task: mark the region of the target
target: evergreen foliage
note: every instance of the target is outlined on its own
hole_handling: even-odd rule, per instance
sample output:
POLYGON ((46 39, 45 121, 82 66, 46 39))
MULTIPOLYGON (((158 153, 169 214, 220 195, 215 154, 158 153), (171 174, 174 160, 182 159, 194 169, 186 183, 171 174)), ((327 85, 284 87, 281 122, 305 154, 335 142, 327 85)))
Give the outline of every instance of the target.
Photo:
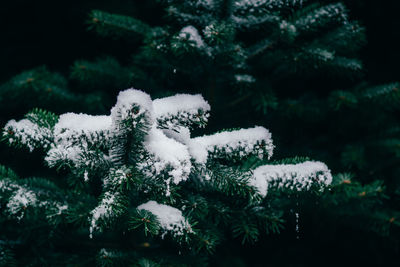
POLYGON ((94 116, 83 114, 68 113, 58 116, 52 113, 37 109, 27 114, 25 119, 18 121, 10 120, 3 130, 4 139, 11 145, 24 146, 30 150, 39 149, 46 153, 45 160, 50 167, 57 168, 61 173, 56 177, 43 177, 21 178, 8 168, 1 167, 0 183, 2 220, 1 227, 9 230, 1 233, 0 238, 4 247, 2 251, 2 263, 12 262, 14 253, 18 255, 18 264, 38 265, 41 261, 52 266, 76 263, 84 259, 84 265, 94 261, 100 266, 118 266, 128 264, 165 264, 193 266, 193 262, 185 260, 187 256, 203 258, 199 266, 222 244, 232 238, 244 244, 256 242, 260 236, 272 233, 279 233, 284 223, 285 206, 275 198, 280 194, 294 194, 301 192, 319 195, 330 184, 332 179, 329 169, 321 162, 292 160, 292 165, 264 165, 266 160, 272 156, 273 146, 270 133, 265 128, 259 127, 220 132, 213 135, 191 138, 189 129, 196 125, 204 126, 211 106, 199 95, 180 95, 152 100, 143 91, 128 89, 120 93, 110 116, 94 116), (261 163, 262 172, 241 166, 241 162, 248 158, 261 163), (66 249, 79 243, 82 249, 62 256, 66 249), (162 254, 158 258, 154 251, 162 254), (174 249, 166 249, 173 244, 174 249))
POLYGON ((96 111, 101 110, 103 105, 103 101, 99 93, 83 94, 76 93, 68 89, 68 81, 59 73, 49 71, 46 67, 39 67, 34 69, 22 72, 0 86, 0 100, 1 122, 10 118, 10 114, 17 115, 21 115, 30 109, 39 107, 42 108, 51 108, 56 112, 64 111, 72 107, 77 110, 96 111))
POLYGON ((151 26, 145 22, 125 15, 118 15, 96 10, 90 14, 88 22, 91 28, 101 35, 130 41, 134 38, 141 38, 143 42, 140 50, 133 55, 133 66, 141 75, 135 81, 136 86, 144 86, 149 77, 154 81, 153 88, 160 89, 180 90, 188 88, 204 93, 211 101, 219 104, 217 108, 224 109, 249 100, 259 109, 265 112, 269 109, 277 107, 276 96, 287 96, 287 88, 293 87, 297 91, 313 84, 321 75, 333 81, 353 79, 361 75, 362 65, 357 58, 357 52, 365 42, 364 29, 358 23, 349 20, 347 10, 343 4, 330 1, 272 1, 268 0, 252 1, 231 1, 219 0, 205 1, 193 0, 177 1, 158 1, 165 10, 165 19, 162 26, 151 26), (154 76, 155 72, 163 74, 154 76))
MULTIPOLYGON (((234 1, 168 0, 157 1, 164 10, 164 17, 159 25, 147 24, 145 34, 132 31, 136 39, 142 38, 141 48, 132 55, 132 64, 142 76, 134 81, 134 85, 143 86, 151 78, 153 88, 160 90, 167 88, 172 91, 190 88, 203 93, 212 103, 216 103, 216 112, 224 122, 233 117, 265 125, 273 125, 276 130, 280 156, 307 155, 324 160, 337 171, 356 173, 360 186, 382 179, 388 190, 388 199, 384 201, 385 208, 367 230, 376 231, 374 224, 382 226, 381 215, 386 221, 396 218, 400 207, 397 203, 399 198, 398 115, 398 82, 374 85, 362 81, 365 71, 359 57, 360 50, 366 43, 365 28, 356 21, 352 20, 344 3, 333 1, 298 1, 242 0, 234 1), (253 110, 243 108, 251 104, 253 110)), ((89 15, 88 23, 104 36, 111 24, 115 28, 134 23, 142 24, 146 22, 124 16, 96 10, 89 15), (100 14, 109 15, 107 23, 95 20, 100 14)), ((395 243, 398 238, 398 232, 394 226, 390 237, 395 243)), ((122 41, 133 40, 129 35, 120 35, 122 41)), ((381 234, 387 237, 387 231, 382 230, 381 234)))
MULTIPOLYGON (((45 172, 39 177, 20 178, 16 173, 0 164, 0 266, 64 266, 70 264, 109 266, 133 265, 138 266, 190 265, 230 265, 228 257, 237 263, 265 265, 265 250, 269 251, 270 264, 280 266, 282 253, 275 247, 285 247, 294 258, 313 250, 310 262, 327 258, 340 251, 355 258, 358 248, 364 263, 386 263, 392 252, 399 255, 400 181, 400 130, 398 125, 399 83, 394 81, 379 85, 369 84, 358 54, 366 41, 364 26, 351 19, 345 3, 326 0, 147 0, 142 9, 118 14, 93 9, 86 21, 89 31, 128 45, 126 60, 120 62, 112 56, 100 56, 93 60, 76 60, 64 76, 41 67, 21 73, 0 86, 0 121, 19 118, 30 109, 23 120, 7 122, 1 139, 13 147, 24 147, 45 158, 45 164, 59 172, 45 172), (208 120, 209 108, 199 96, 190 95, 165 97, 177 92, 202 93, 212 104, 215 121, 211 121, 208 129, 246 125, 267 125, 274 130, 279 160, 268 161, 274 147, 268 131, 262 127, 226 130, 216 134, 192 138, 190 133, 201 133, 208 120), (118 89, 130 87, 151 88, 152 95, 160 98, 153 100, 138 91, 132 103, 118 101, 110 116, 94 116, 74 113, 58 114, 68 111, 102 114, 110 107, 118 89), (183 217, 174 224, 163 224, 157 211, 161 207, 183 217), (285 158, 293 155, 306 155, 324 161, 337 173, 330 184, 327 166, 304 157, 285 158), (170 153, 174 160, 166 161, 157 149, 168 151, 173 146, 184 154, 170 153), (241 256, 238 248, 258 251, 241 256), (180 108, 164 110, 165 102, 180 108)), ((1 157, 10 157, 5 149, 1 157)), ((120 99, 131 99, 128 93, 120 99)))

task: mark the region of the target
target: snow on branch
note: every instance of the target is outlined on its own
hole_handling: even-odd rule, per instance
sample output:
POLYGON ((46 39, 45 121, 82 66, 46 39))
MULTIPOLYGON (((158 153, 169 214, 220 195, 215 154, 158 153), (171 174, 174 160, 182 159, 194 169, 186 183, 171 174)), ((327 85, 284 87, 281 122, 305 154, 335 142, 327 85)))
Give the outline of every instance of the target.
POLYGON ((280 7, 284 6, 284 2, 286 1, 278 0, 235 0, 237 1, 233 1, 233 6, 235 10, 242 11, 243 13, 247 11, 249 12, 253 12, 257 9, 270 9, 274 7, 280 7))
POLYGON ((66 113, 61 115, 59 120, 54 129, 56 134, 60 135, 66 130, 77 131, 77 132, 81 131, 86 133, 88 132, 92 132, 108 130, 111 126, 111 118, 108 116, 95 116, 79 113, 81 114, 70 113, 66 113))
POLYGON ((40 200, 40 194, 38 194, 32 190, 24 186, 17 184, 16 182, 9 179, 2 179, 0 182, 0 201, 2 200, 2 196, 9 196, 6 202, 5 209, 6 213, 15 216, 16 220, 21 220, 25 215, 26 211, 29 207, 34 208, 44 208, 49 211, 53 211, 52 216, 56 216, 61 215, 64 211, 68 209, 68 205, 57 201, 40 200))
POLYGON ((257 168, 253 171, 253 177, 249 180, 249 184, 257 188, 261 195, 265 196, 270 188, 285 188, 298 191, 305 190, 309 190, 312 186, 316 185, 322 188, 332 182, 332 176, 330 170, 323 162, 307 161, 302 163, 296 164, 263 165, 257 168))
POLYGON ((152 123, 153 119, 153 108, 152 101, 149 95, 140 90, 132 89, 126 89, 128 90, 121 91, 118 96, 116 105, 111 109, 111 113, 112 121, 115 127, 119 128, 123 124, 130 123, 135 127, 139 123, 144 124, 148 123, 148 124, 152 123))
POLYGON ((23 119, 19 121, 11 120, 4 126, 3 132, 3 137, 6 138, 11 145, 23 145, 27 147, 31 151, 37 148, 42 148, 46 149, 50 147, 53 142, 53 134, 51 129, 45 127, 41 127, 28 119, 23 119))
POLYGON ((178 184, 182 181, 187 180, 191 170, 191 163, 188 148, 183 144, 171 138, 169 138, 159 129, 153 128, 145 138, 145 147, 152 157, 139 165, 144 172, 150 177, 157 177, 163 173, 167 173, 169 177, 165 180, 167 189, 166 196, 170 194, 169 189, 170 183, 178 184))
POLYGON ((94 116, 83 114, 67 113, 61 115, 58 123, 54 126, 55 146, 49 150, 45 158, 50 167, 62 166, 66 165, 84 175, 85 180, 88 180, 88 175, 90 171, 106 166, 110 160, 108 156, 99 148, 106 148, 108 144, 112 122, 110 116, 94 116))
POLYGON ((207 136, 204 136, 191 139, 189 146, 189 151, 197 163, 206 163, 209 157, 212 158, 241 159, 251 155, 253 155, 263 159, 265 155, 269 159, 272 155, 274 146, 271 137, 271 133, 263 127, 257 127, 232 131, 226 131, 207 136))
POLYGON ((37 206, 38 202, 38 200, 35 193, 20 186, 19 187, 10 198, 6 206, 9 213, 14 215, 19 214, 17 217, 20 221, 24 215, 24 210, 29 206, 33 206, 33 207, 37 206))
POLYGON ((294 8, 302 5, 309 0, 234 0, 233 5, 234 11, 243 14, 249 13, 260 12, 258 13, 269 11, 281 10, 286 7, 294 8))
POLYGON ((178 39, 179 39, 182 41, 189 41, 192 46, 200 49, 205 47, 206 46, 204 42, 197 29, 193 26, 189 25, 181 29, 181 30, 178 35, 178 39))
POLYGON ((179 128, 169 129, 162 129, 163 133, 168 137, 173 139, 181 143, 186 145, 187 144, 190 142, 190 135, 191 137, 190 129, 185 127, 177 127, 179 128))
POLYGON ((170 128, 174 129, 178 126, 184 126, 189 127, 195 124, 199 125, 200 127, 204 127, 207 122, 209 116, 210 106, 208 103, 201 95, 178 94, 173 96, 153 100, 153 104, 155 116, 157 120, 158 126, 162 128, 170 128))
POLYGON ((102 222, 106 222, 120 215, 124 210, 120 208, 123 206, 122 202, 123 200, 121 194, 117 192, 105 192, 98 206, 91 212, 90 225, 89 231, 90 233, 90 238, 93 238, 93 232, 96 230, 102 230, 102 222))
POLYGON ((259 27, 264 24, 266 24, 277 23, 280 19, 277 15, 269 14, 265 14, 262 16, 256 16, 252 15, 244 17, 240 16, 232 15, 231 18, 237 28, 242 29, 247 29, 259 27))
MULTIPOLYGON (((257 189, 261 195, 266 196, 268 190, 273 187, 292 190, 308 190, 314 185, 322 187, 331 183, 332 177, 326 165, 320 162, 307 161, 299 164, 277 165, 265 165, 243 175, 233 168, 227 173, 224 163, 236 163, 249 157, 253 158, 268 159, 272 156, 274 147, 270 132, 263 127, 257 126, 253 128, 228 131, 194 138, 190 138, 190 128, 194 123, 204 127, 207 120, 210 106, 201 95, 191 95, 181 94, 152 101, 149 95, 139 90, 129 89, 119 93, 116 104, 111 110, 111 116, 94 116, 83 114, 66 113, 60 116, 52 115, 47 119, 46 111, 37 117, 28 118, 19 122, 10 121, 4 131, 14 131, 14 139, 26 144, 31 149, 42 146, 50 148, 45 158, 50 167, 69 167, 73 176, 92 180, 86 186, 102 185, 102 195, 97 206, 93 208, 88 217, 90 237, 97 231, 102 231, 129 209, 128 197, 132 188, 139 193, 145 193, 146 198, 168 197, 174 204, 178 199, 182 182, 197 184, 195 179, 190 181, 189 177, 198 177, 206 183, 211 180, 217 188, 221 186, 224 192, 239 191, 254 193, 253 187, 257 189), (222 170, 227 175, 218 180, 222 170)), ((42 201, 43 195, 10 179, 0 179, 0 200, 6 211, 18 219, 23 217, 28 207, 39 208, 46 208, 48 218, 59 215, 69 208, 65 203, 50 200, 42 201)), ((167 232, 178 238, 192 231, 190 224, 179 209, 152 201, 137 206, 137 210, 146 210, 157 217, 163 230, 162 238, 167 232)), ((238 76, 239 80, 252 80, 247 76, 238 76)))
POLYGON ((235 80, 239 83, 253 83, 257 80, 252 76, 247 74, 239 74, 235 75, 235 80))
POLYGON ((112 122, 110 116, 95 116, 84 114, 67 113, 61 115, 59 121, 54 127, 54 131, 55 141, 57 145, 69 144, 70 145, 80 144, 84 142, 89 145, 93 146, 94 145, 96 146, 103 141, 103 143, 105 138, 109 133, 112 122))
POLYGON ((111 163, 111 159, 107 154, 100 150, 92 150, 86 145, 79 145, 67 146, 59 145, 49 150, 45 158, 45 160, 50 167, 69 167, 75 175, 79 176, 83 176, 84 180, 87 181, 89 180, 89 174, 95 173, 95 171, 100 169, 107 168, 111 163))
POLYGON ((200 6, 208 9, 211 10, 214 8, 215 8, 216 4, 215 2, 217 1, 214 0, 199 0, 195 1, 197 6, 200 6))
POLYGON ((109 174, 104 177, 103 182, 103 188, 107 189, 108 190, 113 190, 117 189, 128 182, 130 176, 131 178, 132 174, 132 170, 124 165, 119 168, 110 168, 110 170, 109 174))
POLYGON ((345 6, 341 3, 333 3, 313 10, 309 13, 304 16, 302 16, 294 22, 294 26, 301 31, 305 31, 309 32, 311 31, 315 31, 321 28, 321 27, 325 27, 329 24, 335 23, 339 24, 344 25, 349 23, 345 6))
POLYGON ((146 203, 142 204, 136 208, 139 210, 146 210, 150 212, 156 216, 164 232, 162 235, 162 237, 168 232, 175 236, 181 236, 188 232, 188 233, 192 232, 191 227, 188 221, 183 217, 182 213, 179 209, 166 205, 157 203, 156 201, 149 201, 146 203))
POLYGON ((169 6, 167 9, 168 14, 175 18, 182 23, 192 23, 198 25, 202 25, 207 24, 211 19, 212 21, 213 17, 210 13, 212 12, 206 12, 201 15, 195 14, 192 12, 187 13, 183 11, 175 6, 169 6))

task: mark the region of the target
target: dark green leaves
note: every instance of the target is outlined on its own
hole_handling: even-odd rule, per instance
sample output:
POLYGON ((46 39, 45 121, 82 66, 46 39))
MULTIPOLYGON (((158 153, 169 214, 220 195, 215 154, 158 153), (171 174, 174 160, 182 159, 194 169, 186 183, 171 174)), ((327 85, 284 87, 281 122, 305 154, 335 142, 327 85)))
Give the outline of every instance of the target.
POLYGON ((115 90, 123 88, 127 88, 131 85, 131 81, 134 74, 129 69, 122 67, 116 59, 112 57, 101 57, 93 61, 81 60, 75 61, 71 68, 70 76, 73 80, 77 81, 79 86, 85 91, 102 88, 106 91, 115 90))
POLYGON ((150 212, 145 210, 136 210, 131 217, 129 223, 129 229, 132 230, 139 228, 143 228, 145 235, 149 234, 152 235, 157 235, 159 232, 161 227, 157 219, 157 217, 150 212))
POLYGON ((192 241, 194 246, 197 251, 205 251, 210 254, 214 253, 218 244, 220 243, 220 239, 216 233, 212 231, 200 231, 194 236, 192 241))
POLYGON ((253 243, 258 240, 259 235, 259 231, 257 225, 254 223, 244 218, 233 222, 232 230, 234 238, 240 238, 243 245, 244 244, 250 242, 248 243, 253 243))
POLYGON ((34 109, 25 115, 25 118, 36 124, 40 127, 42 127, 47 128, 51 130, 55 125, 58 121, 59 116, 52 112, 45 110, 37 108, 34 108, 34 109))
MULTIPOLYGON (((5 246, 0 242, 0 267, 12 267, 17 266, 17 262, 15 258, 15 256, 12 250, 11 250, 5 246)), ((0 241, 2 241, 1 239, 0 241)))
POLYGON ((99 35, 106 36, 111 36, 115 38, 121 38, 128 39, 133 37, 146 35, 150 30, 150 26, 149 26, 143 22, 136 19, 128 16, 112 14, 98 10, 94 10, 90 13, 88 21, 89 28, 95 30, 99 35))
POLYGON ((5 167, 7 166, 0 165, 0 179, 9 179, 13 180, 18 178, 18 176, 12 169, 5 167))

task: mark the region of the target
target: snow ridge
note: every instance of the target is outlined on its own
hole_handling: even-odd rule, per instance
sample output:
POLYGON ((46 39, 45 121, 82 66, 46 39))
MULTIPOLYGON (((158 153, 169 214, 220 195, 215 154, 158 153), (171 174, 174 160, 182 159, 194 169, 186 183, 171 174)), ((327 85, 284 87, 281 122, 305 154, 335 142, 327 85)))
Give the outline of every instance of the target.
POLYGON ((90 220, 90 226, 89 230, 90 234, 90 238, 93 238, 93 232, 96 230, 100 229, 99 222, 99 220, 103 220, 111 218, 115 215, 114 212, 114 207, 116 204, 116 200, 120 195, 121 194, 117 193, 106 192, 103 197, 100 203, 91 213, 92 216, 90 220))
POLYGON ((314 161, 307 161, 302 163, 296 164, 263 165, 257 168, 253 171, 253 177, 249 180, 249 184, 257 188, 261 195, 266 196, 269 188, 274 187, 280 188, 284 187, 293 190, 301 191, 310 189, 312 185, 318 185, 322 188, 332 183, 332 175, 325 163, 314 161))
POLYGON ((193 113, 198 112, 199 108, 205 112, 210 110, 210 106, 206 100, 199 94, 194 95, 186 94, 176 94, 176 95, 168 97, 157 99, 156 98, 153 102, 155 116, 158 118, 166 116, 176 116, 180 112, 184 112, 193 113))
POLYGON ((117 102, 115 106, 111 110, 111 114, 112 120, 114 127, 118 129, 119 123, 127 119, 132 118, 134 119, 133 121, 134 126, 138 123, 142 123, 146 121, 150 123, 152 122, 154 117, 153 112, 153 105, 150 96, 143 91, 131 88, 120 92, 117 98, 117 102), (140 119, 137 122, 135 119, 140 119))
POLYGON ((226 131, 211 135, 193 138, 190 142, 189 147, 189 151, 197 163, 205 163, 210 155, 211 154, 216 154, 220 153, 236 155, 241 158, 255 153, 259 158, 263 158, 265 154, 268 159, 272 156, 274 147, 272 141, 270 132, 263 127, 257 126, 255 128, 243 129, 232 131, 226 131))
POLYGON ((168 232, 172 233, 175 236, 182 236, 186 232, 192 232, 191 227, 188 221, 183 217, 182 212, 178 209, 168 205, 160 204, 155 201, 149 201, 137 207, 138 210, 146 210, 150 212, 156 216, 164 232, 162 235, 162 237, 168 232))
POLYGON ((13 136, 8 139, 11 144, 18 141, 27 146, 28 149, 32 152, 35 148, 39 147, 48 148, 52 143, 53 134, 51 130, 44 127, 40 127, 36 124, 27 119, 23 119, 19 121, 11 120, 6 124, 3 132, 3 136, 13 136))
POLYGON ((153 100, 153 103, 155 116, 157 120, 159 126, 163 128, 170 128, 175 129, 178 125, 190 127, 194 124, 204 127, 207 122, 209 116, 210 106, 208 103, 201 95, 178 94, 173 96, 153 100))
POLYGON ((67 204, 56 201, 41 201, 38 194, 33 191, 10 180, 6 179, 0 181, 0 201, 2 199, 1 194, 8 192, 9 194, 11 191, 11 196, 8 200, 6 206, 6 212, 10 214, 16 216, 17 220, 21 220, 25 215, 26 209, 29 207, 40 208, 44 208, 50 211, 56 210, 56 213, 51 214, 50 212, 47 218, 60 215, 69 208, 67 204))
POLYGON ((184 40, 185 39, 192 41, 194 47, 201 48, 205 47, 204 41, 203 40, 198 31, 194 26, 190 25, 181 29, 180 33, 179 34, 179 38, 184 40))
POLYGON ((167 185, 167 190, 166 195, 170 195, 169 188, 170 183, 178 184, 183 181, 187 180, 191 170, 192 164, 191 166, 190 156, 187 147, 181 143, 171 138, 168 138, 161 129, 152 128, 147 136, 145 140, 145 146, 147 150, 153 156, 153 160, 148 161, 140 166, 145 170, 149 170, 147 176, 152 177, 157 176, 161 173, 167 170, 170 177, 165 181, 167 185))

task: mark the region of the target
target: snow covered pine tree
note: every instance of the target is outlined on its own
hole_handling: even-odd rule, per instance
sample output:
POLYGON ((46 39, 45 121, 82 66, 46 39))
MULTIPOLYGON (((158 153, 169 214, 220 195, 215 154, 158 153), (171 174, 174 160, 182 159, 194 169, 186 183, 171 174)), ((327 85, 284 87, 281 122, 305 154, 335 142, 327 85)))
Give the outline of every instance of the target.
POLYGON ((272 155, 274 146, 269 131, 262 127, 225 131, 210 135, 192 138, 189 131, 195 126, 204 127, 209 116, 210 105, 199 95, 183 94, 152 100, 149 95, 140 90, 128 89, 119 93, 117 101, 109 116, 97 116, 68 113, 59 116, 36 108, 20 121, 10 120, 3 130, 3 137, 10 145, 25 146, 30 150, 41 149, 46 153, 45 160, 48 166, 59 169, 59 178, 19 178, 12 170, 0 168, 0 204, 2 231, 0 238, 1 244, 19 244, 30 252, 15 249, 15 253, 25 255, 18 260, 31 262, 42 260, 53 265, 82 261, 89 263, 96 261, 101 266, 135 263, 143 265, 152 261, 165 264, 177 263, 193 265, 193 257, 204 259, 229 237, 242 239, 242 243, 256 241, 261 232, 278 232, 283 222, 280 211, 275 209, 268 197, 270 190, 294 192, 314 190, 318 193, 333 180, 330 171, 322 162, 306 161, 295 164, 264 164, 272 155), (243 162, 251 160, 256 168, 245 168, 243 162), (68 247, 68 257, 60 258, 60 251, 68 247), (175 249, 168 248, 168 244, 174 244, 175 249), (35 224, 36 231, 30 231, 35 224), (9 227, 16 224, 21 227, 9 227))
POLYGON ((240 113, 245 111, 237 108, 238 104, 251 104, 264 113, 278 108, 287 113, 292 102, 286 99, 296 97, 298 92, 308 92, 314 88, 320 94, 322 88, 344 88, 350 79, 354 80, 362 75, 362 65, 357 56, 361 47, 365 42, 364 28, 356 21, 351 20, 345 4, 338 1, 314 0, 148 0, 145 5, 132 6, 128 4, 121 15, 93 9, 88 18, 89 28, 101 36, 121 40, 130 43, 137 43, 140 39, 140 50, 130 44, 131 50, 126 52, 132 54, 132 61, 129 67, 121 67, 113 61, 99 58, 95 61, 77 61, 72 67, 71 77, 81 83, 91 84, 96 83, 97 89, 103 86, 110 80, 122 81, 121 73, 133 73, 136 86, 148 86, 151 79, 153 90, 182 90, 189 88, 206 96, 211 103, 218 103, 213 109, 224 110, 234 105, 231 112, 240 113), (155 9, 161 9, 157 15, 163 18, 154 25, 155 9))

